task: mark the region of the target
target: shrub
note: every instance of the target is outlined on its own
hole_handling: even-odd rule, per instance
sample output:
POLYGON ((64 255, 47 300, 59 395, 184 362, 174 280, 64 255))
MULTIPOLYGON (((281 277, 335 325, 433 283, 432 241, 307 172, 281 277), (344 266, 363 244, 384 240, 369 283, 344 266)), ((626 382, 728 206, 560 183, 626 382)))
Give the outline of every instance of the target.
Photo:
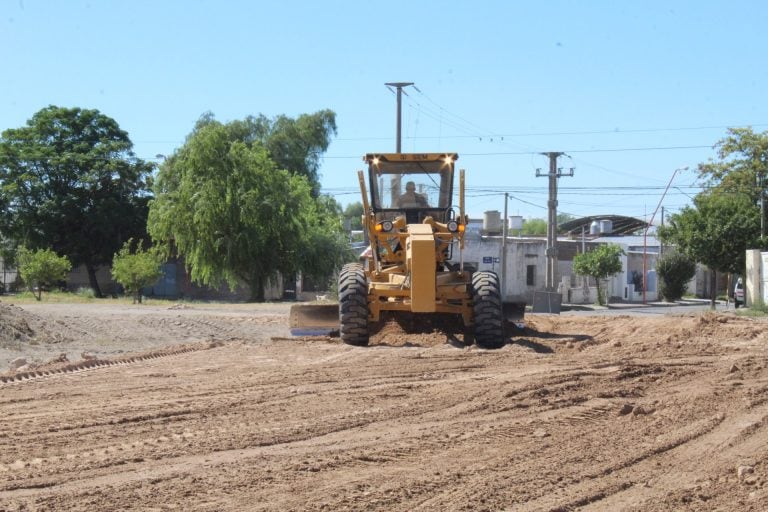
POLYGON ((657 262, 656 267, 656 271, 659 278, 659 293, 667 302, 673 302, 683 297, 687 283, 696 275, 696 265, 694 261, 687 256, 679 252, 672 252, 663 255, 657 262))
POLYGON ((114 255, 112 269, 112 274, 115 280, 124 287, 126 291, 132 294, 135 302, 141 303, 141 288, 154 284, 161 275, 162 254, 154 249, 144 250, 141 240, 137 245, 135 252, 130 251, 134 241, 130 238, 123 246, 119 252, 114 255))
POLYGON ((67 258, 59 255, 49 249, 41 249, 32 251, 24 247, 20 247, 17 256, 19 275, 38 301, 41 300, 43 289, 47 289, 66 278, 67 273, 71 270, 71 264, 67 258))
POLYGON ((87 299, 91 299, 95 298, 95 293, 93 289, 89 287, 79 287, 76 292, 76 295, 83 298, 87 299))

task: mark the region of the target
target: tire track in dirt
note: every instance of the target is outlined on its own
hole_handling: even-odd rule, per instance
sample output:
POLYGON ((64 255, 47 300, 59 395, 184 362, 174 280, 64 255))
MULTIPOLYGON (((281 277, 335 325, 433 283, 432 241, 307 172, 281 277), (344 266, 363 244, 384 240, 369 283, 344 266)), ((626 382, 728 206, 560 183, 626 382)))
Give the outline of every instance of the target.
MULTIPOLYGON (((764 473, 767 404, 762 400, 768 381, 764 351, 758 343, 739 344, 732 340, 708 347, 705 354, 668 345, 632 353, 632 341, 622 338, 620 347, 603 340, 578 350, 550 341, 550 354, 513 344, 493 353, 447 346, 353 348, 322 341, 231 343, 215 351, 202 351, 3 387, 0 409, 7 419, 0 433, 0 501, 10 510, 25 508, 72 510, 141 509, 164 506, 197 510, 483 510, 651 509, 648 504, 663 503, 665 509, 707 509, 706 504, 731 502, 746 484, 718 481, 734 470, 740 452, 755 453, 755 475, 764 473), (712 495, 703 507, 688 490, 700 477, 711 480, 712 495), (674 468, 689 468, 698 475, 677 474, 674 468)), ((724 327, 742 329, 750 324, 725 322, 724 327)), ((570 320, 564 329, 576 334, 580 329, 570 320)), ((639 346, 656 346, 645 337, 639 346)), ((633 336, 646 336, 641 328, 633 336)))
MULTIPOLYGON (((136 418, 116 418, 104 420, 99 423, 90 422, 64 428, 48 429, 55 432, 62 430, 81 430, 106 425, 122 425, 139 421, 149 421, 159 418, 167 418, 178 414, 166 414, 151 416, 140 416, 136 418)), ((330 417, 324 421, 336 426, 342 419, 348 423, 347 428, 357 427, 365 423, 348 414, 338 418, 330 417)), ((19 469, 31 466, 38 466, 47 459, 37 456, 29 461, 18 460, 10 463, 19 469), (35 461, 34 465, 31 461, 35 461)), ((242 424, 230 424, 229 428, 221 428, 215 431, 204 432, 199 435, 204 438, 214 435, 220 437, 229 430, 241 430, 242 424)), ((103 454, 118 449, 126 450, 124 445, 116 446, 109 445, 100 447, 97 451, 87 450, 83 454, 87 458, 99 453, 103 454)), ((405 386, 409 386, 408 379, 416 379, 415 374, 401 374, 396 386, 403 386, 403 377, 407 377, 405 386)), ((387 412, 371 411, 373 418, 365 421, 369 423, 383 415, 392 416, 387 412)), ((133 442, 133 448, 147 444, 155 444, 150 440, 133 442)), ((186 439, 196 437, 199 433, 186 431, 186 435, 181 434, 186 439)), ((268 444, 276 444, 284 441, 280 439, 271 439, 268 444)), ((80 454, 70 454, 70 459, 77 459, 80 454)), ((283 436, 292 436, 291 432, 286 433, 283 427, 283 436)), ((315 423, 313 427, 316 434, 319 427, 315 423)), ((188 415, 189 410, 185 410, 178 413, 188 415)), ((302 431, 301 427, 295 429, 298 435, 302 431)), ((348 390, 344 393, 354 393, 355 389, 348 390)), ((167 436, 156 439, 163 442, 167 436)), ((424 372, 420 371, 421 378, 424 379, 424 372)), ((387 387, 386 383, 379 385, 383 388, 387 387)), ((446 375, 444 369, 442 375, 443 379, 446 375)), ((79 437, 83 437, 83 432, 79 432, 79 437)), ((53 462, 60 459, 53 458, 53 462)), ((178 437, 180 434, 172 434, 178 437)))
POLYGON ((0 375, 0 388, 4 385, 10 385, 79 372, 86 370, 91 370, 146 361, 163 357, 169 357, 201 350, 208 350, 221 346, 221 342, 178 346, 150 352, 110 359, 90 359, 69 363, 58 364, 49 369, 43 368, 0 375))

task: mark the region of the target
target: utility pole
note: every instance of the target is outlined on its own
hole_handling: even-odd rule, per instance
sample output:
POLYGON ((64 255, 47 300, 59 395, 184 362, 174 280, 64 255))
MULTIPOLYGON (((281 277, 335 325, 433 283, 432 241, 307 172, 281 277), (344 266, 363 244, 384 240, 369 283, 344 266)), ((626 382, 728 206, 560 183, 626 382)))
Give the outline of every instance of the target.
MULTIPOLYGON (((654 221, 656 215, 677 173, 683 171, 688 170, 688 166, 675 169, 660 199, 658 204, 644 230, 643 239, 643 288, 642 292, 643 300, 643 304, 646 304, 647 276, 648 271, 647 264, 647 234, 654 221)), ((662 214, 662 222, 663 220, 663 212, 662 214)), ((658 293, 658 285, 657 287, 657 295, 658 293)))
MULTIPOLYGON (((661 216, 660 223, 662 227, 664 226, 665 222, 665 207, 661 205, 661 216)), ((664 251, 664 245, 662 241, 657 237, 657 239, 659 243, 659 257, 660 259, 663 255, 664 251)))
POLYGON ((507 248, 508 226, 509 225, 508 218, 508 208, 509 192, 505 193, 504 206, 504 211, 502 235, 501 273, 501 281, 502 303, 505 299, 507 274, 506 270, 507 262, 507 248))
POLYGON ((401 153, 401 115, 402 93, 402 88, 409 86, 413 86, 414 82, 393 82, 384 84, 387 86, 396 88, 397 102, 396 132, 396 153, 401 153))
POLYGON ((766 233, 765 218, 765 203, 764 178, 764 174, 762 171, 758 173, 757 179, 758 183, 758 187, 760 194, 760 210, 761 214, 760 219, 760 224, 761 238, 764 238, 766 233))
POLYGON ((549 158, 549 172, 545 174, 540 173, 540 169, 536 169, 536 177, 541 177, 545 176, 549 178, 549 189, 546 257, 547 257, 546 272, 546 279, 545 284, 547 291, 552 292, 556 291, 557 257, 557 187, 558 179, 562 176, 568 176, 572 177, 574 169, 571 167, 568 173, 563 173, 562 169, 558 169, 557 162, 558 157, 565 154, 561 152, 541 153, 549 158))

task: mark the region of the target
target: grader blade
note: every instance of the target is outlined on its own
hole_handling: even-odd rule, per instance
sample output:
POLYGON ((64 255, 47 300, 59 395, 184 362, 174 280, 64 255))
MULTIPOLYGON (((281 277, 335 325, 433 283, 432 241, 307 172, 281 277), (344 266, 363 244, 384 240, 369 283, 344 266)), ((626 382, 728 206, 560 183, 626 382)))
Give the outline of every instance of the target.
POLYGON ((289 319, 290 331, 293 336, 327 336, 339 330, 339 308, 338 304, 309 304, 305 305, 293 305, 290 310, 289 319))

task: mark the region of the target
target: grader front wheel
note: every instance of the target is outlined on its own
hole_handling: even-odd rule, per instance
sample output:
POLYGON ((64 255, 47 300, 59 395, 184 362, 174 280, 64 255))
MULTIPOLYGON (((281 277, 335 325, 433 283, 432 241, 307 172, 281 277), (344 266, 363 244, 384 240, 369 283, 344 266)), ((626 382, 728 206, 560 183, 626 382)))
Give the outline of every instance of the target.
POLYGON ((488 349, 499 349, 505 344, 503 329, 503 316, 500 283, 498 277, 494 272, 480 271, 472 274, 471 288, 472 298, 474 305, 474 340, 478 347, 488 349))
POLYGON ((367 346, 369 342, 369 331, 368 320, 369 312, 367 294, 367 283, 363 266, 357 263, 352 263, 344 266, 339 275, 339 303, 340 337, 344 343, 357 346, 367 346))

